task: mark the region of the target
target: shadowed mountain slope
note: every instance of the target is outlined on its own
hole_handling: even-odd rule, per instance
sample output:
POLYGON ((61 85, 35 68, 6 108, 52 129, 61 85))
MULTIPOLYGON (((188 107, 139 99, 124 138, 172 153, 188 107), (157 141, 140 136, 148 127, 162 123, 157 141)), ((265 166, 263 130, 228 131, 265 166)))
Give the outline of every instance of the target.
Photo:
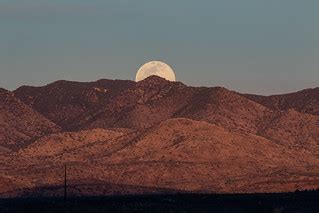
POLYGON ((80 119, 80 123, 76 124, 78 128, 94 128, 119 127, 137 129, 141 129, 148 128, 162 121, 172 117, 175 113, 175 112, 188 103, 188 99, 192 97, 196 91, 196 88, 188 87, 181 83, 177 82, 170 82, 156 76, 152 76, 142 81, 137 83, 133 87, 123 91, 112 100, 110 104, 106 105, 97 112, 89 112, 80 119))
POLYGON ((35 109, 54 122, 66 129, 75 121, 76 121, 78 116, 90 110, 98 110, 100 106, 109 103, 112 98, 120 92, 134 85, 134 82, 128 81, 102 79, 98 81, 89 83, 83 82, 58 81, 42 87, 38 87, 22 86, 13 93, 25 103, 35 109))
MULTIPOLYGON (((319 120, 318 116, 292 110, 288 108, 278 108, 252 100, 251 96, 247 97, 236 92, 220 87, 190 87, 178 82, 171 82, 156 76, 152 76, 140 82, 103 80, 90 83, 67 82, 63 81, 36 88, 22 87, 15 91, 16 95, 49 118, 63 125, 66 130, 78 130, 100 128, 126 128, 140 130, 149 128, 169 118, 187 118, 200 121, 205 121, 222 127, 230 131, 245 132, 261 136, 282 144, 315 150, 317 149, 319 138, 319 120)), ((307 103, 316 103, 316 90, 309 90, 306 96, 302 95, 306 91, 297 92, 296 102, 297 107, 301 97, 305 99, 303 107, 309 110, 307 103)), ((292 103, 296 94, 288 94, 292 103)))
POLYGON ((274 109, 286 110, 291 109, 295 109, 295 110, 300 112, 307 113, 315 115, 319 115, 319 87, 317 88, 304 90, 293 93, 280 95, 264 96, 247 94, 245 95, 244 96, 261 104, 269 108, 274 109))
POLYGON ((14 94, 6 90, 0 88, 0 146, 5 147, 11 149, 17 148, 44 135, 59 131, 61 130, 60 127, 55 124, 16 98, 14 94))
MULTIPOLYGON (((258 132, 256 125, 263 118, 266 108, 259 104, 246 98, 235 92, 219 87, 208 88, 204 87, 190 87, 178 82, 170 82, 156 76, 152 76, 138 83, 125 81, 118 81, 119 86, 108 93, 105 91, 101 93, 96 91, 97 86, 96 83, 56 82, 43 87, 22 87, 16 90, 15 94, 27 104, 62 126, 67 129, 76 129, 107 128, 114 127, 140 129, 148 128, 164 120, 174 117, 184 117, 199 120, 204 120, 213 123, 219 123, 227 127, 252 132, 258 132), (120 86, 122 84, 126 86, 120 86)), ((109 84, 117 84, 116 82, 108 81, 98 81, 100 88, 110 88, 109 84)))
POLYGON ((318 188, 319 184, 319 144, 319 117, 316 110, 318 98, 316 89, 306 90, 286 95, 265 97, 253 95, 245 95, 219 87, 191 87, 179 82, 171 82, 156 76, 152 76, 140 82, 103 80, 87 83, 60 81, 41 87, 33 87, 23 86, 12 93, 5 91, 1 93, 1 137, 6 139, 4 144, 14 144, 18 150, 11 151, 7 146, 0 145, 0 179, 5 183, 12 183, 12 187, 5 186, 0 192, 0 196, 25 190, 34 191, 51 186, 58 191, 50 191, 54 194, 59 193, 63 172, 63 165, 67 162, 70 181, 76 188, 75 192, 79 195, 99 195, 103 193, 118 194, 152 192, 157 189, 172 191, 205 192, 267 192, 292 191, 299 189, 318 188), (101 184, 114 185, 114 190, 101 190, 101 184), (62 126, 64 131, 58 132, 59 128, 53 122, 62 126), (22 139, 11 139, 12 136, 22 139))

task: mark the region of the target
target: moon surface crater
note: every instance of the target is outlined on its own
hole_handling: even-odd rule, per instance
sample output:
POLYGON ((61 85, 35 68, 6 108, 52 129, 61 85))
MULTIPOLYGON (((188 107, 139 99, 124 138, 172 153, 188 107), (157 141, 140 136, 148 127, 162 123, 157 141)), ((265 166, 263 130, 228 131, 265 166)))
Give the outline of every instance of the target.
POLYGON ((137 71, 136 78, 136 82, 143 80, 148 77, 154 75, 164 78, 167 80, 172 81, 176 81, 176 77, 174 72, 172 68, 168 65, 165 63, 158 61, 151 61, 140 67, 141 68, 137 71))

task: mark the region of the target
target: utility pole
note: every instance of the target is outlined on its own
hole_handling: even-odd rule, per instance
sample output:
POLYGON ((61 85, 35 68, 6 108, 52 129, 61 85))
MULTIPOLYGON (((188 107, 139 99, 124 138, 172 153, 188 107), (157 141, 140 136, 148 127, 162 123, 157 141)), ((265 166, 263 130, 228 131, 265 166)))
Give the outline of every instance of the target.
POLYGON ((64 175, 64 199, 66 202, 67 196, 67 172, 66 168, 67 170, 66 166, 66 162, 64 165, 64 172, 65 170, 64 175))

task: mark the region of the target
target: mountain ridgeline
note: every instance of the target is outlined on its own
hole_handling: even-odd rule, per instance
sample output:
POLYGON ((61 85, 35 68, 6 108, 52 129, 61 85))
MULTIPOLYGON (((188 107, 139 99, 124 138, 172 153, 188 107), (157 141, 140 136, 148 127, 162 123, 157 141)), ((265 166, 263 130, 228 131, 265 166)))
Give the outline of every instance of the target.
POLYGON ((319 88, 305 90, 285 95, 265 96, 242 94, 219 87, 191 87, 179 82, 171 82, 156 76, 152 76, 140 82, 104 79, 90 83, 60 81, 41 87, 23 86, 12 92, 0 89, 0 151, 3 162, 0 166, 0 184, 4 185, 0 192, 0 196, 23 196, 31 193, 57 197, 62 191, 60 168, 67 161, 71 168, 72 180, 71 193, 78 195, 157 193, 171 191, 220 193, 293 191, 297 189, 319 188, 319 88), (54 186, 55 190, 41 190, 48 186, 54 186))

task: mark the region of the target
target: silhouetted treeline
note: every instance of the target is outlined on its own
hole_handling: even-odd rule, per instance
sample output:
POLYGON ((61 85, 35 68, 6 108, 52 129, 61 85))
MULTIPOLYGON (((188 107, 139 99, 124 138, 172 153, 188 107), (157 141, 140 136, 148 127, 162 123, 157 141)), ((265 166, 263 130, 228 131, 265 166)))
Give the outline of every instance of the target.
POLYGON ((295 192, 296 193, 319 193, 319 189, 314 189, 300 190, 297 189, 295 192))
POLYGON ((111 196, 101 197, 84 197, 70 198, 66 201, 62 198, 42 198, 14 199, 0 200, 0 212, 91 212, 180 212, 269 212, 319 212, 319 189, 306 190, 289 193, 257 194, 176 194, 144 195, 111 196))

